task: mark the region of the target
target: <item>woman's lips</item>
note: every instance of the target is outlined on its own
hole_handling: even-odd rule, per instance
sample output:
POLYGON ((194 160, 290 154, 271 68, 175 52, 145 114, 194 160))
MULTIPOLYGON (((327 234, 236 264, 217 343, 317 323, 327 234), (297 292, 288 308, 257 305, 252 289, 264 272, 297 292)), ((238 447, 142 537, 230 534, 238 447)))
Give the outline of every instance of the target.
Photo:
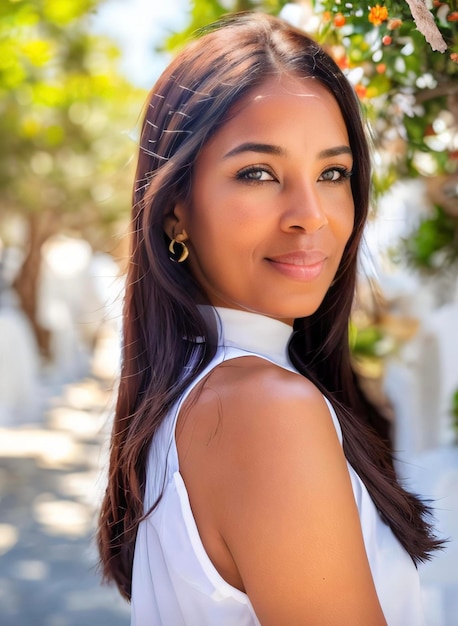
POLYGON ((278 256, 272 257, 266 259, 273 269, 290 278, 306 282, 311 281, 318 277, 321 273, 327 259, 327 255, 324 252, 316 250, 308 251, 297 251, 278 256))

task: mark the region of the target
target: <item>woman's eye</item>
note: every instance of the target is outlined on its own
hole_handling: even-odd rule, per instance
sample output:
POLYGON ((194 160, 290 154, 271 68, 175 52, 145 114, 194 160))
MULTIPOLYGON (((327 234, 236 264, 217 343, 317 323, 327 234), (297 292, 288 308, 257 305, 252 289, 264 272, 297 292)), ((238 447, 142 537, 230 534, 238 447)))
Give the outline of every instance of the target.
POLYGON ((267 170, 263 168, 257 167, 251 167, 240 171, 237 175, 238 179, 257 182, 271 181, 275 180, 274 176, 267 170))
POLYGON ((352 172, 345 168, 332 168, 322 173, 319 179, 324 181, 331 182, 340 182, 349 179, 352 173, 352 172))

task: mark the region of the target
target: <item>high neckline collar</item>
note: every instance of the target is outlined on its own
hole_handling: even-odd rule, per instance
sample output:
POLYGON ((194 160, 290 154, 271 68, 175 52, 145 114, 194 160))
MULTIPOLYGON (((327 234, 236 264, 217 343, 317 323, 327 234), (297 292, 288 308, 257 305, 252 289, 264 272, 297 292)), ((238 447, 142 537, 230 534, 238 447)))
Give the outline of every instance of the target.
POLYGON ((219 342, 220 346, 235 347, 262 355, 278 365, 291 369, 292 366, 288 355, 288 344, 293 332, 291 326, 278 320, 259 314, 246 311, 213 306, 218 321, 219 335, 219 342))

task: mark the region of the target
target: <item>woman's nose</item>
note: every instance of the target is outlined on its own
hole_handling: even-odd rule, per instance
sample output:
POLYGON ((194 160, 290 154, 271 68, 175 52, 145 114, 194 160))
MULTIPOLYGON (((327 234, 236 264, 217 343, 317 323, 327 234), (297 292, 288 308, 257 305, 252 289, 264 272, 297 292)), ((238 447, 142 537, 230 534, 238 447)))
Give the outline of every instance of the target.
POLYGON ((282 227, 286 230, 302 230, 308 233, 312 233, 324 227, 328 222, 326 211, 324 205, 323 198, 321 198, 314 184, 302 183, 291 189, 285 198, 285 208, 282 214, 282 227))

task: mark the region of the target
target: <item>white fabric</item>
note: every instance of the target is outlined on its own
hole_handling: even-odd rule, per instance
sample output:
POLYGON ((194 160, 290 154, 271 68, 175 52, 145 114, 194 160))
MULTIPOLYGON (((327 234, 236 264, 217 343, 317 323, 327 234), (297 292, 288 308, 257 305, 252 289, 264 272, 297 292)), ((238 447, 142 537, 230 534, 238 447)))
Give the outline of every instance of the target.
MULTIPOLYGON (((195 385, 217 365, 224 361, 243 356, 256 355, 291 371, 295 371, 287 356, 287 344, 291 334, 290 327, 278 321, 253 313, 217 308, 220 324, 220 346, 213 360, 199 378, 191 384, 160 427, 151 445, 146 485, 145 510, 149 509, 159 493, 164 492, 159 504, 139 526, 134 558, 132 589, 132 626, 260 626, 248 596, 227 583, 216 570, 205 551, 194 520, 185 485, 180 474, 174 434, 177 417, 182 403, 195 385)), ((365 545, 375 585, 388 626, 422 626, 423 622, 418 573, 410 557, 401 546, 387 525, 383 523, 364 485, 350 465, 348 467, 360 516, 365 545)), ((329 409, 339 436, 342 441, 340 426, 333 408, 328 402, 329 409)))

